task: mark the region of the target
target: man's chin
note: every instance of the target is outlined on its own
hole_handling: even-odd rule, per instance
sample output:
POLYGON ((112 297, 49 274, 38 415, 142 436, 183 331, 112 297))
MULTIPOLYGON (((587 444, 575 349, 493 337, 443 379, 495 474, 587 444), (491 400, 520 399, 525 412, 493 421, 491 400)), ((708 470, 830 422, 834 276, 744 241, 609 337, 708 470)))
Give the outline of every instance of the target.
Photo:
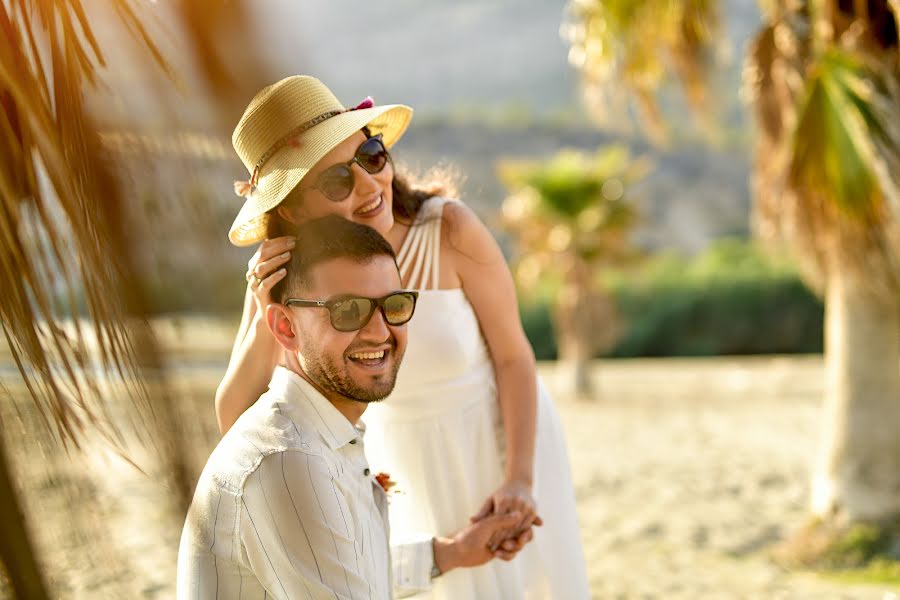
POLYGON ((352 395, 347 395, 360 402, 369 403, 379 402, 388 397, 393 390, 393 383, 388 387, 382 387, 370 386, 366 388, 360 387, 352 391, 352 395))

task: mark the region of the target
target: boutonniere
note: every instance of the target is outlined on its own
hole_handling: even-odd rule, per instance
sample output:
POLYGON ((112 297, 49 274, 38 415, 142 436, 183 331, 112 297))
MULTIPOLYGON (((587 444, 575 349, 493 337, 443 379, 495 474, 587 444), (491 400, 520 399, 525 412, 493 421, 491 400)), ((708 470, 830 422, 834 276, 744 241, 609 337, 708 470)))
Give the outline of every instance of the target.
POLYGON ((389 474, 385 472, 381 472, 374 476, 377 482, 383 489, 386 493, 390 493, 391 489, 396 486, 396 482, 391 479, 389 474))

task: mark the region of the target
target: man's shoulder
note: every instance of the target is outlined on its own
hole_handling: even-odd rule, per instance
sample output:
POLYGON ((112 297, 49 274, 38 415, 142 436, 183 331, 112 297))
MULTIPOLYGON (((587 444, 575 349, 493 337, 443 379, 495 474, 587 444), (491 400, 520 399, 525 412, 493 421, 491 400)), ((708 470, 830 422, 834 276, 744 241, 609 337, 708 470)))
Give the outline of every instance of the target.
POLYGON ((247 480, 267 457, 287 452, 297 452, 313 456, 322 456, 328 449, 318 432, 292 417, 284 398, 279 395, 268 391, 242 415, 220 441, 210 456, 201 478, 239 495, 246 484, 247 480))

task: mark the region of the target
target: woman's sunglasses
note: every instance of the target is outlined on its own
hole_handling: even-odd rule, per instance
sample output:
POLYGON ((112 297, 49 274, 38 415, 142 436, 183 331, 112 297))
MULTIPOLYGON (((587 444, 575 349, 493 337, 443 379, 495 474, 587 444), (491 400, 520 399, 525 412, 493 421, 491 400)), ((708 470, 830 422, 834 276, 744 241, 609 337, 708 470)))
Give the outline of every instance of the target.
POLYGON ((381 172, 390 159, 389 154, 382 141, 382 135, 379 134, 369 138, 359 146, 353 158, 345 163, 336 164, 321 172, 312 187, 302 189, 314 189, 319 191, 332 201, 339 202, 347 198, 351 193, 355 184, 355 179, 352 167, 353 163, 357 163, 366 171, 372 175, 381 172))
POLYGON ((343 297, 330 300, 306 300, 290 298, 283 303, 287 306, 310 307, 323 307, 328 309, 332 326, 337 330, 343 332, 355 331, 361 329, 367 325, 376 309, 380 309, 385 320, 389 325, 398 326, 407 323, 413 316, 418 295, 417 291, 397 291, 380 298, 354 297, 343 297))

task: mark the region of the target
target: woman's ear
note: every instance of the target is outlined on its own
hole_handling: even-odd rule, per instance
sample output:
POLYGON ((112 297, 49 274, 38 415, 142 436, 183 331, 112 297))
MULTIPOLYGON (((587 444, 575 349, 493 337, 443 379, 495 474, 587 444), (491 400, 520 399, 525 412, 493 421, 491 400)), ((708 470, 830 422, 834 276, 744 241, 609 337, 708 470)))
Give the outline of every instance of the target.
POLYGON ((287 196, 275 209, 277 216, 289 223, 295 226, 304 220, 300 193, 295 187, 287 196))
POLYGON ((294 324, 292 318, 293 314, 289 308, 281 304, 273 303, 266 306, 266 320, 269 330, 281 346, 286 349, 292 351, 299 351, 299 340, 294 329, 294 324))
POLYGON ((282 219, 292 224, 296 224, 297 220, 293 210, 292 210, 283 202, 276 207, 276 214, 282 219))

